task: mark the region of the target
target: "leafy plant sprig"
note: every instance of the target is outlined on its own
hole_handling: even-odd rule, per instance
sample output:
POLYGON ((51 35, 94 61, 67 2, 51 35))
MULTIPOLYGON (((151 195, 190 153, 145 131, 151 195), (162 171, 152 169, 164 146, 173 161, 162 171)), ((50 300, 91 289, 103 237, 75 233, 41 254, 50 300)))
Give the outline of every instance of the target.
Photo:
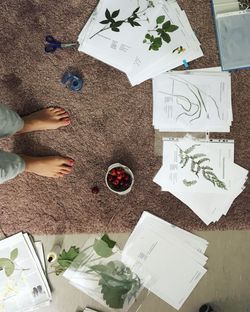
POLYGON ((130 16, 125 19, 121 20, 117 20, 116 18, 117 18, 120 12, 120 10, 116 10, 111 13, 108 9, 106 9, 105 14, 106 19, 101 21, 100 24, 106 25, 103 28, 91 36, 90 39, 94 37, 98 34, 109 29, 110 29, 115 32, 120 32, 120 28, 124 23, 128 23, 133 27, 137 26, 141 26, 141 24, 137 21, 140 21, 140 15, 146 11, 146 10, 152 5, 148 4, 147 8, 139 12, 140 8, 141 7, 138 7, 134 10, 130 16))
MULTIPOLYGON (((201 171, 203 177, 208 181, 212 183, 214 186, 222 189, 227 190, 225 183, 219 179, 213 171, 213 168, 207 165, 204 165, 204 163, 210 161, 210 159, 206 157, 206 155, 202 153, 199 153, 191 155, 191 153, 195 150, 196 146, 200 146, 200 144, 195 144, 185 150, 181 149, 178 145, 180 160, 181 168, 184 168, 189 162, 191 167, 190 168, 193 173, 199 178, 199 175, 201 171)), ((197 183, 197 180, 188 181, 184 178, 183 183, 188 187, 189 187, 197 183)))
POLYGON ((168 43, 172 40, 169 34, 175 31, 179 28, 178 26, 173 24, 172 25, 170 21, 163 22, 165 21, 165 16, 163 15, 156 18, 156 25, 154 29, 150 30, 149 31, 145 36, 145 38, 142 43, 148 43, 149 45, 149 50, 151 50, 158 51, 161 47, 163 43, 164 42, 168 43), (154 33, 155 35, 151 34, 154 33))

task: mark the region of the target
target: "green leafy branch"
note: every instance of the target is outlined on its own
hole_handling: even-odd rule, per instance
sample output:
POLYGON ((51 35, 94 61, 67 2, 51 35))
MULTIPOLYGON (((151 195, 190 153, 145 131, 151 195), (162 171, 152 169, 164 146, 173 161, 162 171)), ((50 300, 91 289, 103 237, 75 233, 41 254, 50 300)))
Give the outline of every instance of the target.
POLYGON ((57 264, 53 267, 55 267, 55 271, 56 275, 59 275, 64 272, 74 263, 74 267, 78 267, 80 265, 84 265, 90 261, 90 260, 94 261, 97 259, 93 259, 93 253, 89 254, 91 255, 86 254, 86 251, 92 248, 98 256, 105 258, 109 257, 113 254, 112 250, 113 248, 116 244, 116 242, 110 239, 107 234, 105 234, 99 239, 95 239, 94 244, 89 246, 80 252, 80 249, 75 246, 71 246, 69 250, 67 251, 66 252, 64 248, 62 252, 58 257, 57 262, 57 264))
POLYGON ((148 8, 153 6, 149 3, 145 10, 139 11, 141 7, 138 7, 134 10, 130 16, 126 18, 121 20, 117 19, 118 15, 119 17, 120 10, 113 11, 112 14, 107 8, 105 12, 105 18, 107 18, 103 20, 99 23, 105 25, 103 28, 91 36, 90 39, 94 37, 98 34, 102 32, 110 29, 115 32, 120 32, 120 28, 124 23, 128 23, 133 27, 137 26, 137 27, 142 25, 138 22, 142 20, 141 19, 140 15, 142 15, 148 8))
POLYGON ((6 276, 9 277, 12 275, 15 270, 15 264, 14 262, 18 256, 18 250, 16 247, 15 249, 11 251, 10 256, 9 258, 0 258, 0 271, 4 271, 6 276))
POLYGON ((123 308, 126 298, 129 303, 131 299, 136 296, 136 292, 137 293, 141 286, 141 282, 138 276, 133 274, 130 268, 126 266, 120 261, 111 261, 104 265, 95 265, 90 267, 90 270, 94 272, 100 276, 99 284, 101 287, 101 293, 103 294, 103 298, 108 306, 115 309, 119 309, 123 308))
POLYGON ((156 20, 156 25, 154 29, 149 31, 145 36, 145 38, 142 43, 148 43, 149 45, 149 50, 151 50, 158 51, 161 47, 163 43, 164 42, 168 43, 172 40, 171 39, 170 35, 167 33, 171 33, 175 31, 179 28, 178 26, 174 25, 169 21, 164 22, 165 20, 165 16, 159 16, 156 20), (154 36, 152 32, 157 34, 154 36))
MULTIPOLYGON (((201 153, 199 153, 191 155, 191 153, 195 150, 196 146, 200 146, 200 144, 195 144, 185 150, 183 150, 178 146, 177 146, 179 150, 180 162, 181 168, 183 168, 189 163, 190 163, 190 167, 192 172, 199 178, 199 174, 202 173, 202 175, 206 180, 210 182, 215 186, 219 188, 227 190, 225 183, 223 181, 219 180, 215 173, 213 172, 213 168, 207 165, 204 165, 205 162, 209 162, 210 160, 205 154, 201 153)), ((197 180, 188 181, 184 178, 183 182, 187 187, 191 186, 197 183, 197 180)))

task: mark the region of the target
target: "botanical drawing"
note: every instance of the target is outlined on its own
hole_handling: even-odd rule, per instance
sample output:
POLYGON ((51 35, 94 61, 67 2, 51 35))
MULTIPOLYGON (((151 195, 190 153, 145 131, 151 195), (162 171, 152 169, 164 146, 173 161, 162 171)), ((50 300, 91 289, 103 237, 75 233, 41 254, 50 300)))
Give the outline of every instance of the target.
POLYGON ((220 111, 217 103, 215 99, 200 88, 184 79, 177 78, 170 78, 173 80, 172 89, 172 93, 162 92, 163 93, 175 98, 177 103, 181 108, 184 111, 175 118, 178 120, 185 116, 187 116, 189 120, 189 123, 193 123, 194 121, 199 119, 203 115, 201 114, 206 114, 206 116, 209 120, 210 116, 209 109, 205 99, 205 97, 209 98, 213 104, 216 110, 218 118, 221 119, 220 115, 220 111), (193 96, 193 97, 187 94, 178 94, 174 93, 175 85, 177 82, 187 87, 193 96))
MULTIPOLYGON (((120 9, 110 12, 109 9, 106 9, 105 14, 105 19, 99 23, 105 26, 91 36, 90 39, 94 38, 97 35, 105 31, 110 30, 116 32, 120 32, 120 28, 125 24, 128 24, 133 27, 140 27, 142 22, 146 22, 149 23, 149 19, 146 14, 146 12, 149 8, 154 7, 154 2, 149 0, 146 8, 143 9, 142 10, 138 0, 138 8, 134 9, 131 15, 124 19, 119 19, 120 9)), ((148 32, 145 36, 143 43, 149 44, 149 50, 158 51, 161 47, 164 42, 168 43, 172 40, 169 34, 177 30, 178 26, 172 24, 169 20, 165 22, 165 16, 161 16, 157 17, 156 21, 156 25, 154 29, 148 30, 148 32)), ((179 53, 184 50, 183 47, 182 49, 179 53)))
POLYGON ((0 271, 4 271, 5 275, 8 277, 10 277, 13 273, 15 269, 15 265, 14 260, 17 258, 18 254, 18 250, 16 247, 15 249, 11 251, 10 256, 9 258, 0 258, 0 271))
MULTIPOLYGON (((195 144, 185 150, 181 149, 178 145, 179 152, 180 162, 181 168, 187 167, 186 166, 189 162, 191 171, 195 174, 197 178, 199 178, 199 174, 202 173, 202 175, 207 181, 211 182, 214 186, 222 189, 227 190, 225 183, 219 179, 213 171, 213 168, 203 163, 209 162, 210 160, 205 154, 201 153, 199 153, 191 155, 191 154, 195 149, 198 146, 200 146, 200 144, 195 144)), ((197 183, 197 179, 196 178, 191 181, 187 181, 186 179, 183 180, 183 184, 188 187, 189 187, 196 184, 197 183)))

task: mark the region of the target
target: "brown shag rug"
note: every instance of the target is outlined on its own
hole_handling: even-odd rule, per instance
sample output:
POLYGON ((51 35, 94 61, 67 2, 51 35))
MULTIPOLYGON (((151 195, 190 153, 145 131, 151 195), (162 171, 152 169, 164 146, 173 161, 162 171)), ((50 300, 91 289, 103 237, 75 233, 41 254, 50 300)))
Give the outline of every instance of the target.
MULTIPOLYGON (((44 35, 51 34, 63 41, 75 41, 84 24, 97 4, 94 0, 43 1, 39 0, 1 0, 0 5, 0 88, 1 92, 0 100, 24 115, 50 105, 57 105, 66 109, 71 115, 72 125, 61 130, 34 133, 1 140, 0 148, 33 155, 65 155, 75 159, 74 172, 68 177, 58 180, 48 179, 24 173, 14 180, 0 186, 0 219, 3 230, 7 235, 21 230, 33 233, 88 232, 104 231, 108 227, 109 231, 128 231, 133 229, 143 210, 147 210, 179 226, 189 230, 198 229, 243 229, 250 228, 250 196, 248 188, 236 199, 227 216, 223 218, 215 225, 206 227, 194 213, 181 202, 169 193, 163 192, 151 180, 161 165, 161 157, 154 154, 154 131, 152 127, 152 97, 151 80, 132 88, 124 74, 76 50, 62 50, 52 54, 44 53, 44 35), (105 186, 104 179, 105 171, 110 164, 118 161, 127 165, 134 171, 136 181, 132 192, 123 198, 112 194, 105 186), (84 89, 78 93, 70 92, 60 81, 63 74, 68 69, 76 70, 84 77, 85 83, 84 89), (96 195, 91 193, 91 188, 96 182, 100 188, 100 193, 96 195)), ((217 136, 235 139, 235 163, 249 169, 249 128, 250 71, 242 70, 232 74, 232 88, 234 120, 230 134, 217 136)), ((183 0, 178 2, 186 12, 202 46, 204 57, 191 63, 191 68, 209 67, 219 65, 219 61, 209 0, 183 0)))

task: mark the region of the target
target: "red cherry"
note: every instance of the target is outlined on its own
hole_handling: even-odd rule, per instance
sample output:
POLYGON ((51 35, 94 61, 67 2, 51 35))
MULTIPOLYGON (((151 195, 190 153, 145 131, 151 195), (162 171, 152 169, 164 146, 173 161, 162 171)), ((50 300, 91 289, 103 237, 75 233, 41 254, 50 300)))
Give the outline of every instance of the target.
POLYGON ((123 178, 121 174, 118 174, 116 178, 119 180, 123 180, 121 179, 123 178))
POLYGON ((99 188, 96 186, 95 186, 91 188, 92 193, 94 194, 98 194, 99 192, 99 188))
POLYGON ((115 179, 112 183, 116 186, 118 186, 120 182, 118 179, 115 179))
POLYGON ((128 181, 129 179, 129 175, 126 175, 124 178, 125 181, 128 181))
POLYGON ((117 174, 117 170, 115 169, 113 169, 108 173, 112 176, 116 176, 117 174))

